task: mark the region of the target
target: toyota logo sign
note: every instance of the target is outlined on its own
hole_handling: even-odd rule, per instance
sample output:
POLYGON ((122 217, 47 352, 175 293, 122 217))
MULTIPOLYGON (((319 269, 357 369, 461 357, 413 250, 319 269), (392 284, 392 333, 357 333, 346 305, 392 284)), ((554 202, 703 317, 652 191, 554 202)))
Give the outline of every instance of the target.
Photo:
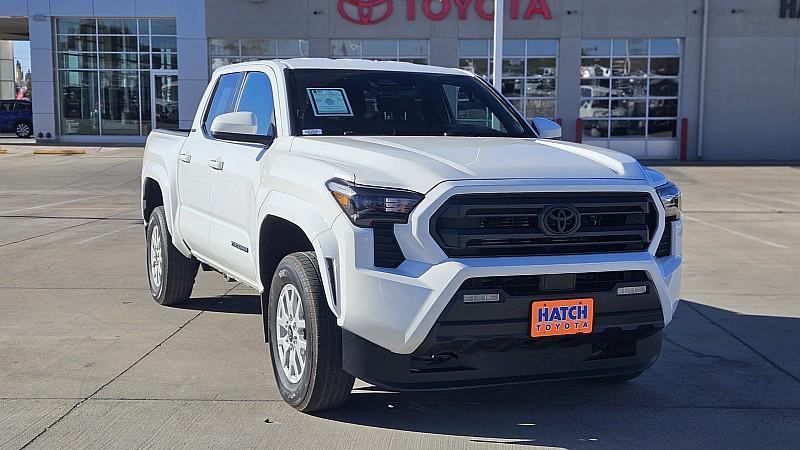
POLYGON ((368 25, 380 23, 387 19, 393 13, 393 0, 338 0, 338 10, 341 17, 350 22, 361 25, 368 25))
POLYGON ((574 233, 580 228, 581 224, 580 213, 575 207, 569 206, 552 206, 545 209, 540 217, 540 227, 547 235, 556 236, 566 236, 574 233))

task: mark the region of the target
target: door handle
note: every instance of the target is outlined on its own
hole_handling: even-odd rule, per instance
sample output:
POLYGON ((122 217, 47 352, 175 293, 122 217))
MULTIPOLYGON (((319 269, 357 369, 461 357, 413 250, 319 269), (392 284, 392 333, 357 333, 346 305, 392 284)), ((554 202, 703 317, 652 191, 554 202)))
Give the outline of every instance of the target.
POLYGON ((182 153, 180 154, 179 155, 179 160, 182 162, 186 163, 190 163, 191 161, 191 154, 186 153, 182 153))
POLYGON ((210 168, 217 170, 222 170, 223 168, 224 162, 220 160, 213 159, 211 160, 210 160, 208 164, 210 168))

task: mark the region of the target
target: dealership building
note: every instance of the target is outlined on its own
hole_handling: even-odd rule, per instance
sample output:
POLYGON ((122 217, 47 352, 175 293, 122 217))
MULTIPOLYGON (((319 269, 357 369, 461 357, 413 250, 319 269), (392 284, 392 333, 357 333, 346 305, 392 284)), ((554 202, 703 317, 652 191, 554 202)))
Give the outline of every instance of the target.
MULTIPOLYGON (((800 152, 800 0, 505 0, 502 92, 528 119, 539 115, 561 122, 565 139, 617 149, 643 159, 734 161, 798 161, 800 152)), ((224 64, 260 59, 303 57, 361 58, 410 62, 462 68, 490 78, 492 65, 493 0, 3 0, 0 4, 0 39, 30 40, 35 137, 41 142, 140 143, 154 127, 189 127, 211 72, 224 64)))

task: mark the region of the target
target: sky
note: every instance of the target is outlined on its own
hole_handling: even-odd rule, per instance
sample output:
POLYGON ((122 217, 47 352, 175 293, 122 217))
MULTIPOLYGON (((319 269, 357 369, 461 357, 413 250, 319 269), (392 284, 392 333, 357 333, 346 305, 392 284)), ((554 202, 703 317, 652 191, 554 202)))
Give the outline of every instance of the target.
POLYGON ((29 41, 14 41, 13 45, 14 59, 16 65, 16 61, 20 61, 22 68, 23 73, 27 73, 30 69, 31 63, 30 49, 30 45, 29 41))

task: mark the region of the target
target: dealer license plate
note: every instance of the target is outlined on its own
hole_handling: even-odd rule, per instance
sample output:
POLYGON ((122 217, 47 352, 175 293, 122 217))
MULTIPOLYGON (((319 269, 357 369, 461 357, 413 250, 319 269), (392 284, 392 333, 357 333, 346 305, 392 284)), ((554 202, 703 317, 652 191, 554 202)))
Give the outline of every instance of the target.
POLYGON ((531 337, 537 337, 567 335, 585 333, 591 333, 593 324, 593 298, 581 298, 579 299, 538 301, 532 303, 531 337))

